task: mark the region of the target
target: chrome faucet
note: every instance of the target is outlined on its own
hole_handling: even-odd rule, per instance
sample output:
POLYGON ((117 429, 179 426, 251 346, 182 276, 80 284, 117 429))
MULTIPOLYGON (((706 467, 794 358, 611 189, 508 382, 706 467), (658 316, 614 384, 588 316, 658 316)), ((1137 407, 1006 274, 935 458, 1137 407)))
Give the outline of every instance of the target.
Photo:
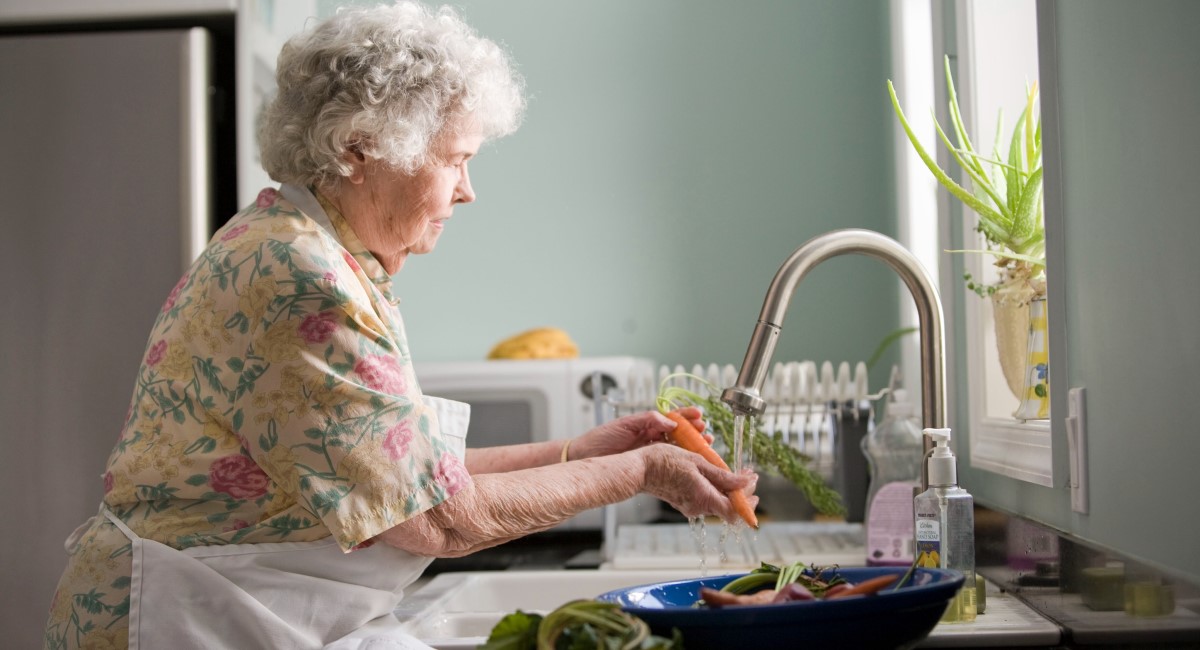
MULTIPOLYGON (((917 304, 920 329, 921 384, 923 424, 927 428, 943 428, 946 422, 945 401, 944 317, 939 295, 931 278, 916 258, 895 240, 876 232, 863 229, 844 229, 829 232, 813 238, 794 251, 785 261, 772 280, 735 385, 724 390, 721 398, 736 414, 758 416, 764 412, 765 402, 761 394, 790 300, 801 279, 821 261, 847 253, 859 253, 881 260, 898 273, 917 304)), ((923 476, 921 490, 927 489, 926 480, 923 476)), ((925 440, 926 451, 932 446, 930 440, 925 440)))

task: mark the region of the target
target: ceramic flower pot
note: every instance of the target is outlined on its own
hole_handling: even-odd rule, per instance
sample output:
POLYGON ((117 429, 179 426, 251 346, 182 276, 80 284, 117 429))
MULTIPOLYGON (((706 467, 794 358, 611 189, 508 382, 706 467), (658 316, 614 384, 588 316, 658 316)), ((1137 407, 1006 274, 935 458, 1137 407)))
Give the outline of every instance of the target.
POLYGON ((1049 419, 1050 410, 1050 387, 1048 375, 1048 344, 1046 299, 1042 297, 1029 302, 1028 343, 1024 364, 1020 397, 1021 403, 1013 415, 1016 419, 1024 421, 1049 419))
POLYGON ((998 356, 1007 385, 1016 399, 1022 400, 1025 383, 1025 364, 1029 345, 1030 303, 1036 298, 1044 296, 1044 284, 1033 284, 1023 279, 1001 285, 991 297, 993 316, 998 356))
POLYGON ((1028 345, 1029 319, 1029 304, 998 298, 999 294, 994 294, 992 298, 992 307, 998 357, 1007 384, 1014 397, 1020 400, 1024 383, 1023 377, 1028 345))

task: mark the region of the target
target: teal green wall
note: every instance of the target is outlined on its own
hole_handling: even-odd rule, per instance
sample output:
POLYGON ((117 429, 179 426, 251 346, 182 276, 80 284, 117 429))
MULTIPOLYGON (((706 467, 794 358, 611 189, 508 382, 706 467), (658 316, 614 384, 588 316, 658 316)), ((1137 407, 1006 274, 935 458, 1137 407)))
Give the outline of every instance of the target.
MULTIPOLYGON (((472 26, 509 48, 527 81, 530 100, 526 123, 515 135, 487 146, 471 168, 478 201, 458 209, 432 255, 411 259, 396 278, 413 353, 418 360, 483 359, 494 342, 527 328, 550 325, 568 330, 585 355, 637 354, 670 363, 700 361, 740 363, 769 282, 784 258, 807 239, 831 229, 863 226, 895 236, 891 149, 892 116, 887 100, 888 30, 886 2, 787 1, 732 4, 723 0, 606 0, 602 2, 553 2, 545 0, 455 2, 472 26)), ((896 324, 898 282, 882 264, 866 258, 844 258, 819 266, 798 289, 779 346, 776 359, 863 360, 896 324)))
POLYGON ((1200 392, 1200 269, 1195 260, 1200 231, 1195 188, 1200 175, 1200 128, 1196 127, 1200 97, 1200 45, 1194 30, 1200 23, 1200 3, 1184 0, 1132 3, 1119 0, 1071 0, 1054 3, 1058 90, 1046 86, 1042 102, 1057 101, 1059 110, 1044 113, 1046 160, 1061 159, 1061 179, 1047 173, 1048 273, 1060 276, 1062 291, 1050 293, 1051 328, 1062 327, 1065 355, 1050 342, 1055 488, 1041 488, 966 469, 962 481, 982 500, 1200 582, 1200 520, 1195 498, 1200 447, 1194 405, 1200 392), (1090 513, 1072 513, 1066 483, 1065 399, 1067 387, 1086 387, 1090 513))

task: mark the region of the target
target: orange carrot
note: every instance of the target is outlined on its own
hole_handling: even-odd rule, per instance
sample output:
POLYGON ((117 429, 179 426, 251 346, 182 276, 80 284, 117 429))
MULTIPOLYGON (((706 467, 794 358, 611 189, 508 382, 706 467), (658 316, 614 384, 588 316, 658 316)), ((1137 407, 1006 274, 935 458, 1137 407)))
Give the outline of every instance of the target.
MULTIPOLYGON (((678 425, 668 436, 673 443, 687 450, 700 454, 713 465, 725 470, 729 470, 727 463, 715 452, 700 432, 683 416, 676 411, 671 411, 664 414, 678 425)), ((755 529, 759 528, 757 518, 745 494, 740 490, 735 490, 727 493, 738 515, 755 529)))
POLYGON ((866 580, 834 594, 826 596, 829 599, 837 599, 852 596, 873 594, 890 585, 899 579, 900 575, 886 575, 866 580))

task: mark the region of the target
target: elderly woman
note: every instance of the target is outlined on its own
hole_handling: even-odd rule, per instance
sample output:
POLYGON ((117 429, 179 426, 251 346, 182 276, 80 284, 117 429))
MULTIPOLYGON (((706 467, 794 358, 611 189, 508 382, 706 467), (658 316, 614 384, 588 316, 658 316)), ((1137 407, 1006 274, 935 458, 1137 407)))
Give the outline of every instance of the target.
MULTIPOLYGON (((401 632, 391 610, 433 557, 460 556, 553 526, 578 513, 644 492, 660 497, 687 515, 713 514, 735 519, 726 492, 753 488, 754 476, 715 469, 697 455, 660 442, 675 424, 655 411, 618 419, 572 440, 465 451, 467 407, 422 395, 390 280, 411 254, 431 253, 457 205, 475 200, 467 168, 483 142, 515 131, 524 107, 520 82, 501 48, 475 34, 452 10, 402 4, 340 13, 286 43, 278 61, 278 94, 266 110, 259 133, 264 167, 282 187, 263 190, 257 201, 225 224, 167 297, 148 340, 124 427, 108 462, 101 511, 68 539, 69 562, 54 598, 45 635, 45 647, 286 648, 425 647, 401 632)), ((684 414, 702 427, 697 409, 684 414)))

